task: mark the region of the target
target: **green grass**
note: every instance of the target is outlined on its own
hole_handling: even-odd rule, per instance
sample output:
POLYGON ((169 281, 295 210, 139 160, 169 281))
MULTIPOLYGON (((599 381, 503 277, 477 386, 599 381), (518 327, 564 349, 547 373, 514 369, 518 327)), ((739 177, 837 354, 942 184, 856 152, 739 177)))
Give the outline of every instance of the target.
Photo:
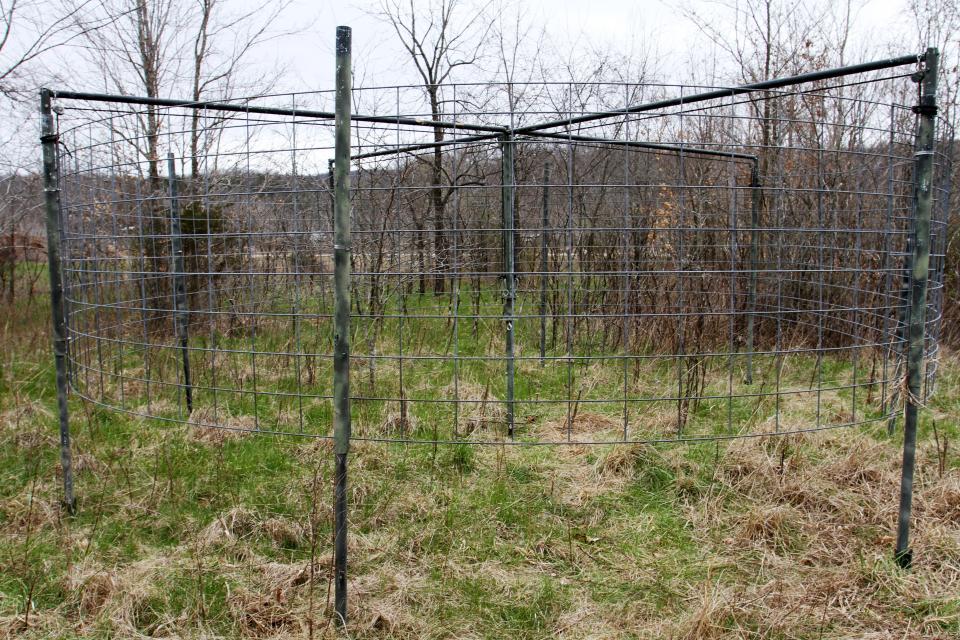
MULTIPOLYGON (((941 362, 940 389, 921 419, 913 572, 902 572, 890 561, 896 505, 900 434, 888 435, 885 424, 805 436, 676 446, 616 445, 557 447, 354 444, 350 466, 350 638, 734 637, 825 638, 881 633, 954 638, 960 627, 960 457, 960 364, 949 354, 941 362), (948 444, 942 476, 934 446, 933 427, 948 444)), ((325 440, 247 435, 211 438, 187 427, 131 417, 71 400, 79 511, 74 518, 61 512, 52 359, 49 355, 44 300, 16 307, 4 322, 0 412, 0 634, 32 638, 213 637, 309 637, 336 637, 329 610, 332 456, 325 440)), ((775 411, 772 401, 718 399, 701 402, 688 419, 692 433, 726 433, 728 412, 736 423, 759 424, 775 411)), ((518 389, 544 396, 566 393, 566 368, 525 365, 518 389)), ((575 367, 586 397, 606 397, 623 372, 617 364, 575 367)), ((411 403, 421 438, 453 420, 448 407, 411 403)), ((450 363, 405 371, 405 387, 427 389, 450 376, 450 363)), ((539 428, 566 415, 564 407, 524 415, 520 438, 542 437, 539 428)), ((376 431, 393 405, 371 402, 357 408, 358 430, 376 431)), ((790 357, 782 378, 789 385, 807 384, 818 366, 808 358, 790 357)), ((266 324, 257 330, 257 349, 282 349, 286 327, 266 324)), ((808 422, 815 414, 816 393, 784 406, 784 417, 808 422)), ((292 403, 260 399, 256 409, 261 423, 274 424, 292 403)), ((602 404, 579 415, 619 429, 619 406, 602 404)), ((639 371, 638 389, 675 374, 675 364, 663 363, 639 371)), ((460 354, 488 352, 489 333, 473 339, 472 330, 461 333, 460 354)), ((853 374, 849 363, 825 359, 823 379, 841 383, 853 374)), ((824 415, 839 416, 853 398, 845 391, 823 396, 824 415)), ((329 423, 329 404, 317 401, 304 407, 309 425, 329 423)), ((252 399, 219 398, 234 418, 252 415, 252 399)), ((479 366, 460 372, 475 391, 491 373, 479 366)), ((444 345, 440 332, 425 332, 418 348, 427 351, 444 345)), ((297 381, 288 375, 269 380, 270 388, 294 390, 297 381)), ((304 331, 305 344, 321 344, 330 336, 315 328, 304 331)), ((249 345, 249 336, 222 336, 219 347, 249 345)), ((380 367, 377 385, 395 385, 397 372, 380 367)), ((707 389, 726 389, 726 374, 709 378, 707 389)), ((499 364, 489 392, 501 398, 499 364)), ((317 380, 329 378, 329 365, 317 362, 317 380)), ((363 389, 366 370, 358 365, 354 383, 363 389)), ((138 356, 124 354, 124 367, 139 366, 138 356)), ((673 417, 677 404, 663 402, 662 413, 673 417)), ((725 362, 708 363, 708 371, 725 371, 725 362)), ((152 366, 177 366, 171 357, 152 366)), ((872 410, 861 396, 857 411, 872 410)), ((282 359, 263 367, 281 371, 282 359)), ((760 374, 775 365, 758 361, 760 374)), ((384 337, 382 353, 394 346, 384 337)))

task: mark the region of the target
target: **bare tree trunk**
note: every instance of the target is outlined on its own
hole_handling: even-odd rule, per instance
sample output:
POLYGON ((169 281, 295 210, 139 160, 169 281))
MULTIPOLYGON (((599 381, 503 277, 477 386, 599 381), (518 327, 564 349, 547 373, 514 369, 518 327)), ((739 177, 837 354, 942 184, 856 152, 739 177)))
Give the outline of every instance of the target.
MULTIPOLYGON (((431 201, 434 221, 434 257, 435 263, 434 294, 442 294, 445 290, 446 272, 448 267, 447 244, 445 234, 445 201, 441 184, 443 178, 442 165, 442 147, 438 144, 434 149, 431 167, 432 186, 431 191, 431 201)), ((433 120, 439 120, 438 87, 432 86, 430 90, 430 98, 433 120)), ((440 144, 444 139, 444 129, 440 127, 434 127, 434 141, 440 144)))

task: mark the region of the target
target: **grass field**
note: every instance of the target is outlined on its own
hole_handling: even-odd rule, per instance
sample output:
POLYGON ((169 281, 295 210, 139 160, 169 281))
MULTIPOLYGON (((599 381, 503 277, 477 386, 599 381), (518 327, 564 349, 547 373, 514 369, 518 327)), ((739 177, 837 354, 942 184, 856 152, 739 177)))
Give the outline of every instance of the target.
MULTIPOLYGON (((900 434, 889 437, 882 425, 783 438, 658 447, 636 445, 529 447, 355 444, 351 461, 350 638, 656 638, 956 638, 960 629, 960 361, 948 354, 942 358, 939 391, 922 418, 916 487, 913 571, 902 571, 891 561, 899 484, 900 434)), ((72 399, 79 514, 70 518, 61 512, 53 375, 45 299, 2 313, 2 370, 0 374, 0 636, 35 638, 220 637, 338 637, 331 620, 331 459, 329 444, 322 440, 255 436, 161 424, 100 410, 72 399)))

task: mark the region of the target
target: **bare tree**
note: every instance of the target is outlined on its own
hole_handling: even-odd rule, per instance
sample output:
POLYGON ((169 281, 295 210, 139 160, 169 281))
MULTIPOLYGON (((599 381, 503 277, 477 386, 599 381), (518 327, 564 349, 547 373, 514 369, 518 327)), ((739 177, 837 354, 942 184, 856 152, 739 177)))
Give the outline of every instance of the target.
MULTIPOLYGON (((471 4, 463 0, 431 0, 427 3, 403 2, 399 0, 382 0, 379 11, 375 15, 391 26, 413 63, 421 80, 432 118, 437 121, 442 118, 446 101, 442 92, 443 85, 451 80, 457 70, 476 65, 482 56, 484 44, 494 24, 486 12, 488 4, 471 4)), ((435 272, 434 293, 442 293, 445 289, 445 272, 448 268, 448 252, 445 234, 445 206, 451 190, 444 190, 442 148, 439 144, 434 149, 431 165, 432 184, 430 194, 434 238, 433 247, 435 272)), ((433 127, 433 142, 442 143, 445 137, 444 127, 433 127)))
MULTIPOLYGON (((191 98, 195 103, 203 100, 228 98, 237 91, 268 93, 273 90, 279 74, 272 74, 272 78, 242 78, 238 70, 250 57, 253 51, 271 39, 280 36, 280 32, 268 30, 278 17, 290 4, 292 0, 285 0, 256 6, 252 9, 232 14, 225 12, 223 0, 196 0, 198 15, 197 25, 193 42, 191 78, 191 98)), ((201 151, 200 112, 194 111, 191 120, 190 154, 192 175, 198 175, 201 151)))
MULTIPOLYGON (((756 82, 801 71, 815 66, 814 60, 820 56, 817 47, 823 44, 816 36, 826 20, 830 9, 829 4, 819 3, 797 3, 780 0, 719 0, 711 5, 717 15, 709 15, 688 5, 682 10, 687 18, 721 51, 729 57, 740 82, 756 82)), ((776 106, 769 93, 765 93, 761 104, 761 145, 765 150, 778 139, 777 116, 772 110, 776 106)))
MULTIPOLYGON (((94 30, 87 29, 84 19, 77 19, 76 28, 83 34, 88 46, 86 50, 104 76, 104 83, 114 92, 158 98, 179 74, 179 67, 183 56, 176 36, 184 29, 186 20, 177 10, 177 0, 113 0, 102 7, 105 11, 118 13, 121 17, 106 28, 94 30)), ((139 132, 126 138, 134 147, 136 152, 146 158, 149 178, 156 187, 159 182, 159 137, 162 124, 161 110, 153 104, 137 114, 139 132)))
MULTIPOLYGON (((918 49, 936 45, 940 51, 940 77, 938 81, 938 103, 941 117, 954 128, 958 125, 957 105, 960 98, 960 59, 957 54, 960 43, 960 4, 955 0, 910 0, 907 7, 908 17, 912 19, 918 49)), ((944 278, 942 331, 944 341, 955 345, 960 341, 960 294, 957 289, 960 284, 960 226, 953 208, 948 208, 949 213, 944 249, 943 280, 944 278)), ((948 133, 941 128, 941 138, 946 141, 948 133)), ((953 192, 956 193, 957 181, 953 177, 953 192)), ((944 151, 952 147, 944 144, 944 151)))
MULTIPOLYGON (((237 92, 270 92, 279 74, 246 73, 245 65, 251 62, 252 56, 266 41, 280 34, 270 31, 270 26, 291 1, 261 4, 252 9, 232 12, 224 0, 104 0, 103 11, 122 16, 103 28, 90 30, 83 19, 75 20, 75 27, 83 33, 94 63, 103 71, 104 81, 110 89, 119 93, 138 94, 151 98, 188 95, 194 102, 228 99, 237 92)), ((157 181, 159 174, 159 139, 163 125, 163 110, 149 104, 139 115, 139 135, 129 136, 138 154, 146 158, 149 178, 157 181)), ((199 112, 194 111, 190 118, 190 152, 192 175, 199 174, 199 158, 203 152, 199 112)), ((215 114, 204 126, 208 141, 225 121, 215 114)))
POLYGON ((940 50, 940 78, 938 82, 938 101, 945 119, 952 124, 956 124, 955 108, 960 90, 960 60, 958 60, 958 48, 960 48, 960 4, 955 0, 910 0, 907 9, 913 22, 918 49, 924 49, 928 46, 937 46, 940 50))
MULTIPOLYGON (((0 275, 8 304, 13 302, 16 294, 18 274, 17 264, 23 262, 38 264, 38 228, 30 225, 40 214, 34 196, 35 183, 29 174, 36 158, 33 140, 27 141, 25 132, 34 130, 24 124, 32 117, 38 77, 45 72, 45 58, 71 43, 82 34, 73 28, 77 18, 97 12, 101 0, 83 0, 75 4, 67 4, 58 0, 0 0, 0 110, 3 114, 0 147, 0 235, 5 241, 0 246, 0 275)), ((99 19, 85 20, 87 29, 96 30, 115 18, 102 14, 99 19)), ((36 269, 23 271, 32 294, 36 269)))
POLYGON ((96 30, 115 19, 101 14, 95 19, 87 16, 97 14, 101 0, 83 0, 75 4, 62 3, 56 0, 0 0, 0 94, 9 97, 22 97, 26 90, 34 89, 34 64, 44 55, 73 41, 84 34, 73 27, 78 19, 82 18, 86 29, 96 30))

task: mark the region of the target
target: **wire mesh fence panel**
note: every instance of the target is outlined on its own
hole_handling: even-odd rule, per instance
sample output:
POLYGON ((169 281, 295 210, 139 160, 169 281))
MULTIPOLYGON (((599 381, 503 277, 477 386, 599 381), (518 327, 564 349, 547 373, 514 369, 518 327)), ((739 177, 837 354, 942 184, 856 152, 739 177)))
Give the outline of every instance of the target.
MULTIPOLYGON (((460 140, 456 130, 382 123, 355 123, 352 208, 354 439, 557 442, 666 440, 798 431, 890 420, 899 405, 909 267, 914 118, 908 109, 874 100, 858 85, 730 97, 640 116, 627 114, 549 132, 460 140)), ((326 94, 285 96, 292 115, 223 114, 191 109, 72 107, 61 117, 64 261, 72 385, 85 398, 127 412, 207 426, 329 437, 332 325, 332 198, 327 165, 333 137, 330 121, 296 117, 296 106, 329 102, 326 94), (139 121, 151 115, 164 121, 163 132, 151 138, 138 133, 139 121)), ((521 89, 557 106, 558 119, 615 107, 582 99, 700 90, 622 85, 546 85, 521 89)), ((935 372, 950 153, 939 150, 937 164, 928 343, 928 387, 935 372)), ((393 92, 401 109, 405 88, 357 90, 359 102, 383 103, 393 92)), ((451 123, 502 120, 508 113, 442 113, 451 123)), ((472 92, 492 92, 491 87, 452 87, 461 109, 472 92)), ((872 92, 888 91, 888 80, 868 85, 872 92)))
MULTIPOLYGON (((682 102, 710 88, 622 84, 454 85, 442 87, 444 111, 431 114, 414 86, 354 90, 354 101, 376 115, 353 123, 351 284, 352 410, 354 439, 532 443, 665 441, 791 432, 892 421, 901 404, 910 270, 915 114, 895 101, 910 87, 902 75, 882 75, 682 102), (630 105, 680 95, 680 104, 633 114, 630 105), (524 131, 524 123, 555 120, 551 128, 524 131), (608 117, 576 123, 596 111, 608 117)), ((330 93, 307 93, 233 102, 234 110, 62 101, 59 168, 63 187, 62 225, 72 387, 85 398, 122 411, 200 426, 331 437, 333 269, 332 120, 312 115, 332 105, 330 93), (161 123, 145 135, 143 122, 161 123)), ((937 149, 927 342, 927 389, 933 389, 939 325, 951 150, 937 149)))

